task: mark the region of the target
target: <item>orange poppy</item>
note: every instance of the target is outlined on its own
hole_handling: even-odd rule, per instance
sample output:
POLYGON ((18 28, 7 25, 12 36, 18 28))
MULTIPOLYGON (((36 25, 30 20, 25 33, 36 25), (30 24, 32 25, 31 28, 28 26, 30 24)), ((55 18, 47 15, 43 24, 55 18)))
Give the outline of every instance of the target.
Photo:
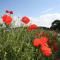
POLYGON ((12 21, 12 20, 11 16, 5 15, 3 15, 2 18, 3 22, 4 22, 8 25, 10 25, 12 21))
POLYGON ((34 24, 32 24, 28 27, 28 31, 34 30, 38 28, 38 26, 34 24))
POLYGON ((41 52, 42 51, 44 55, 48 57, 52 55, 52 53, 51 48, 50 48, 46 46, 42 46, 41 48, 41 52))
POLYGON ((30 20, 27 16, 23 16, 25 17, 22 17, 21 21, 26 24, 27 24, 31 21, 30 20))

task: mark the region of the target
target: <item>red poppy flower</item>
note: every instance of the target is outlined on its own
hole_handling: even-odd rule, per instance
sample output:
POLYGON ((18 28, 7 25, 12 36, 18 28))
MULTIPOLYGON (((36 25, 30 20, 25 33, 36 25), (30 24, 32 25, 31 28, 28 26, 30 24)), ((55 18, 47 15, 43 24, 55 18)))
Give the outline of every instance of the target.
POLYGON ((33 24, 28 27, 28 31, 34 30, 38 28, 38 26, 34 24, 33 24))
POLYGON ((12 21, 12 18, 11 17, 7 15, 3 15, 2 18, 3 22, 4 22, 8 25, 10 25, 12 21))
POLYGON ((36 48, 37 47, 40 45, 40 39, 36 38, 33 40, 33 44, 36 48))
POLYGON ((11 11, 8 13, 13 14, 13 11, 11 11))
POLYGON ((44 52, 43 53, 44 55, 48 57, 52 55, 52 53, 50 49, 49 48, 44 52))
POLYGON ((4 12, 9 13, 9 11, 7 10, 4 12))
POLYGON ((42 37, 40 40, 40 44, 41 46, 47 43, 48 39, 47 37, 42 37))
POLYGON ((42 51, 44 55, 48 57, 51 56, 52 53, 51 48, 44 46, 42 48, 41 46, 41 51, 42 51))
POLYGON ((47 43, 45 43, 40 46, 42 47, 44 46, 49 47, 47 43))
POLYGON ((33 45, 36 46, 34 45, 39 46, 37 45, 44 46, 48 46, 46 42, 48 41, 48 38, 44 37, 43 37, 39 39, 37 38, 33 40, 33 45))
POLYGON ((30 20, 28 17, 24 16, 21 20, 23 23, 27 24, 31 21, 30 20))

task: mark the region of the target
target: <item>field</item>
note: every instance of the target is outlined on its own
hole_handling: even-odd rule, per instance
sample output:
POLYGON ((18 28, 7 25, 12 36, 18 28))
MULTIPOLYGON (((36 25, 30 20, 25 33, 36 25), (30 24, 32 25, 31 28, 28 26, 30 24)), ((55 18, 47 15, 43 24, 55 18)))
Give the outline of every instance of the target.
POLYGON ((6 15, 3 15, 1 19, 2 19, 3 23, 3 24, 0 24, 0 28, 1 26, 0 31, 0 60, 59 60, 60 58, 60 38, 58 34, 59 32, 56 31, 58 30, 55 31, 50 28, 51 29, 44 27, 39 26, 41 27, 39 27, 35 24, 31 23, 31 20, 26 16, 22 17, 20 21, 20 23, 22 23, 20 27, 16 27, 16 25, 14 29, 14 26, 13 28, 12 21, 14 25, 15 24, 13 20, 13 11, 11 11, 11 12, 7 10, 6 13, 6 15), (3 26, 4 23, 6 27, 3 27, 3 26))
MULTIPOLYGON (((51 46, 53 43, 52 44, 53 40, 53 36, 55 35, 53 35, 55 31, 45 29, 41 28, 39 28, 36 30, 31 31, 29 32, 27 31, 27 27, 18 27, 20 28, 15 28, 11 29, 7 30, 9 29, 0 29, 0 60, 52 60, 56 59, 54 58, 56 54, 56 53, 51 46), (51 41, 51 45, 50 46, 53 52, 52 51, 52 56, 48 57, 45 57, 42 53, 39 48, 37 48, 34 46, 33 45, 32 40, 33 42, 34 38, 40 38, 40 36, 37 36, 36 32, 37 33, 42 33, 40 32, 45 32, 46 35, 48 33, 51 41)), ((57 41, 58 45, 60 42, 58 36, 57 39, 58 37, 57 41)))

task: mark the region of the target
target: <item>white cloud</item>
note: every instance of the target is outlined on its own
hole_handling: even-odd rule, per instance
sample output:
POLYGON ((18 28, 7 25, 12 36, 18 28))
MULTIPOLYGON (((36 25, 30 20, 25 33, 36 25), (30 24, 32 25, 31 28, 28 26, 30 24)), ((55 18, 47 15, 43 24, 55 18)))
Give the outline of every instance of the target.
POLYGON ((33 23, 38 24, 36 25, 46 27, 50 28, 53 21, 57 19, 60 20, 60 13, 55 13, 53 14, 46 14, 42 15, 38 18, 34 18, 30 17, 30 18, 32 22, 33 23))
POLYGON ((42 14, 45 13, 46 13, 54 9, 55 8, 50 8, 41 12, 42 14))
POLYGON ((50 28, 53 21, 57 19, 59 19, 60 21, 60 14, 59 13, 56 13, 52 14, 47 14, 40 16, 39 20, 40 22, 39 27, 41 25, 45 27, 49 27, 50 28))

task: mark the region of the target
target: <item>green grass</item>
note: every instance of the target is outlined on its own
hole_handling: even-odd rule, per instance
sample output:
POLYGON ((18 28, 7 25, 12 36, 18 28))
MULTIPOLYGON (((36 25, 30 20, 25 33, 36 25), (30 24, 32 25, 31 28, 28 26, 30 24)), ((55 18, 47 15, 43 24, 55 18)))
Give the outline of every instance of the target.
MULTIPOLYGON (((41 33, 40 32, 46 31, 45 32, 50 34, 51 41, 53 41, 53 35, 54 31, 45 30, 41 28, 30 32, 27 31, 27 28, 21 27, 22 28, 11 29, 8 31, 5 30, 7 29, 0 29, 0 60, 46 60, 46 59, 42 54, 39 49, 39 48, 34 47, 32 43, 32 41, 35 40, 33 39, 38 37, 39 38, 38 36, 35 36, 36 31, 37 32, 41 33), (43 57, 44 57, 44 58, 43 59, 43 57)), ((53 60, 53 55, 52 57, 48 57, 52 59, 50 60, 53 60)), ((47 59, 48 59, 48 58, 47 57, 47 59)))

